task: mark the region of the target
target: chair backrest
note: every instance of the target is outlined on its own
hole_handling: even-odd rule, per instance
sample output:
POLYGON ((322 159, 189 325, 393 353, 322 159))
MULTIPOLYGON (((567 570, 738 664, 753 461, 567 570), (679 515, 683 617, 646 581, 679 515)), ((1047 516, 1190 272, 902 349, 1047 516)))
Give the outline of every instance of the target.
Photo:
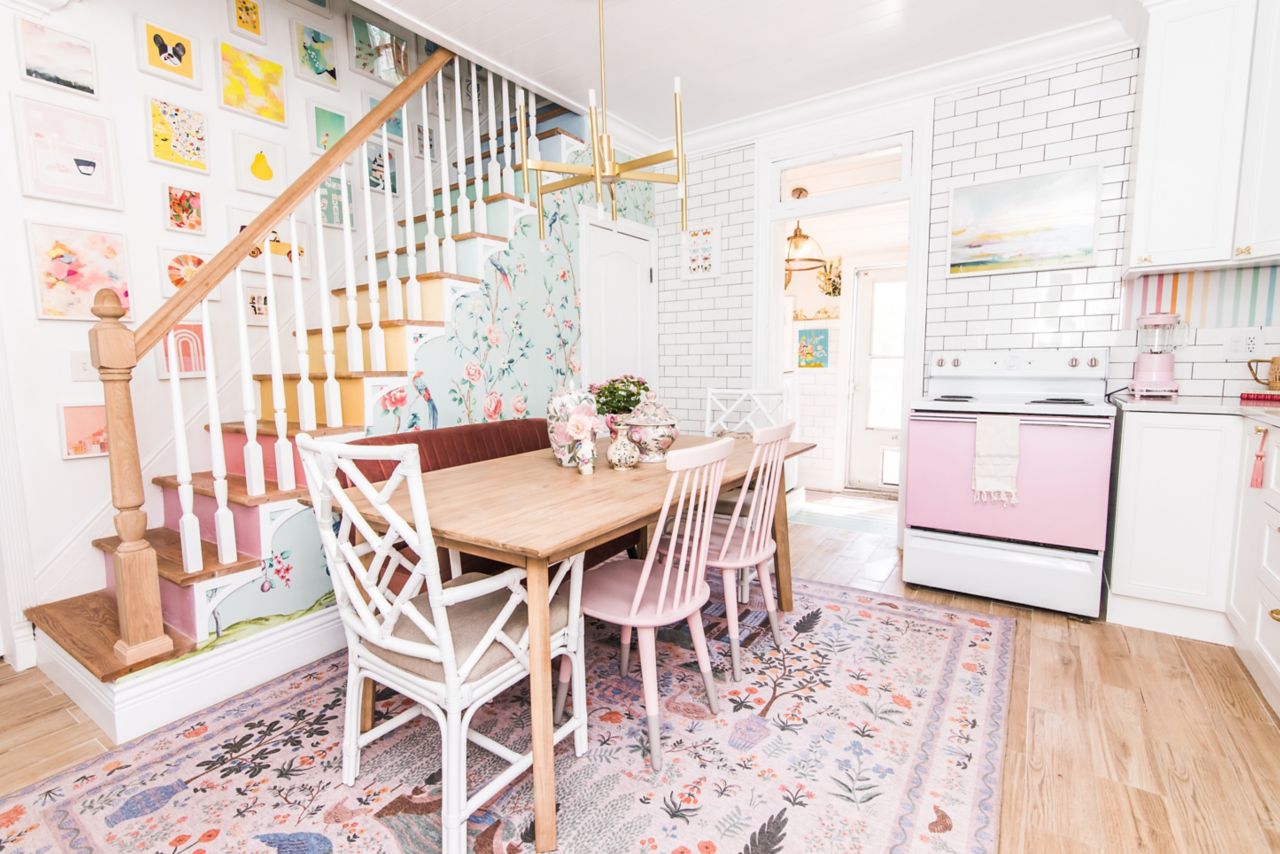
POLYGON ((782 476, 786 451, 795 427, 794 421, 756 430, 751 438, 754 446, 753 455, 743 485, 733 511, 718 559, 734 558, 740 559, 763 550, 770 536, 780 480, 782 476), (731 549, 736 541, 738 554, 732 554, 731 549))
POLYGON ((793 418, 791 397, 786 390, 742 389, 728 389, 708 388, 704 418, 704 435, 719 436, 727 434, 749 434, 764 427, 776 425, 793 418))
POLYGON ((715 509, 726 463, 734 444, 733 439, 725 438, 717 441, 668 453, 665 467, 671 474, 662 510, 657 523, 654 542, 659 542, 669 529, 674 546, 660 556, 660 549, 649 549, 631 607, 631 616, 649 619, 686 610, 704 576, 715 509), (655 598, 647 597, 651 579, 658 571, 662 573, 655 598))
POLYGON ((440 663, 450 687, 462 683, 494 641, 508 647, 517 657, 526 658, 522 646, 528 638, 510 638, 502 629, 525 595, 517 578, 506 584, 495 579, 447 588, 443 586, 422 483, 418 445, 367 445, 322 441, 301 433, 296 439, 340 614, 348 631, 387 650, 440 663), (504 587, 510 588, 510 599, 466 660, 457 661, 447 607, 504 587), (427 640, 419 643, 394 636, 400 620, 410 620, 427 640), (376 484, 364 473, 364 462, 380 473, 390 469, 385 483, 376 484), (409 578, 397 591, 390 582, 403 569, 409 578), (428 599, 425 612, 412 601, 425 590, 428 599))

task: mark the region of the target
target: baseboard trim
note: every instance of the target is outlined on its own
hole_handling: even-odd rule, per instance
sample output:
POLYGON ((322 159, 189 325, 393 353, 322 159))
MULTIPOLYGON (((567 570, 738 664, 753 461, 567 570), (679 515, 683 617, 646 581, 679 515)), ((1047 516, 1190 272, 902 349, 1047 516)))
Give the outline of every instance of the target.
POLYGON ((39 668, 85 712, 117 745, 186 717, 341 649, 346 643, 337 609, 331 607, 174 664, 165 664, 124 677, 113 683, 102 683, 42 632, 37 631, 36 643, 39 668))
POLYGON ((1213 643, 1232 646, 1236 645, 1236 633, 1225 613, 1119 595, 1111 591, 1107 597, 1105 617, 1106 622, 1213 643))

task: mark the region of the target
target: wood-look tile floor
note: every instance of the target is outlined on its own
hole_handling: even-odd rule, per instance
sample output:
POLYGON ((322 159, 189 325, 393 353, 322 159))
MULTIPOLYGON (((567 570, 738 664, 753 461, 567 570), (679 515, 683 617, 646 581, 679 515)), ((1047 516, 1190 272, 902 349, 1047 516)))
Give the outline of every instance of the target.
MULTIPOLYGON (((793 563, 797 576, 850 585, 946 606, 1016 617, 1018 622, 1003 788, 1001 850, 1005 852, 1280 852, 1280 727, 1232 650, 1157 634, 903 584, 893 527, 896 509, 892 503, 858 496, 812 494, 792 523, 793 563)), ((18 674, 0 664, 0 797, 110 749, 106 736, 36 670, 18 674)))

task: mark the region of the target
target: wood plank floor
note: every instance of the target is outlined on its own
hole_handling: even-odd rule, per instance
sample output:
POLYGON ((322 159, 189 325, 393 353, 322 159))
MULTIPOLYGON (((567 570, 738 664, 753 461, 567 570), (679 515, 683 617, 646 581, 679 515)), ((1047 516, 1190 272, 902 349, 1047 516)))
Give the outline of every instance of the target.
MULTIPOLYGON (((1003 792, 1001 849, 1006 852, 1280 852, 1280 727, 1231 649, 1145 632, 903 584, 893 531, 894 505, 846 495, 812 495, 792 525, 793 562, 797 575, 964 609, 1016 617, 1018 624, 1003 792)), ((0 795, 22 788, 109 749, 107 737, 36 670, 18 674, 0 664, 0 795)))

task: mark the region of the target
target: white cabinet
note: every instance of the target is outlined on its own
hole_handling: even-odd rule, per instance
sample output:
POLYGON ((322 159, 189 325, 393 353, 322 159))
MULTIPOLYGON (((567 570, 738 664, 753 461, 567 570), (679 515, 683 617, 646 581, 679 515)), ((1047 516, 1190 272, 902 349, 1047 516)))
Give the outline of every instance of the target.
MULTIPOLYGON (((1226 611, 1228 587, 1233 563, 1239 489, 1243 420, 1239 416, 1127 411, 1122 415, 1121 442, 1115 501, 1114 533, 1111 560, 1109 609, 1117 609, 1128 599, 1172 604, 1199 611, 1223 624, 1222 631, 1230 632, 1221 615, 1226 611)), ((1175 625, 1161 630, 1183 634, 1175 625)))
POLYGON ((1246 423, 1239 524, 1236 541, 1236 554, 1229 592, 1227 613, 1235 632, 1235 645, 1238 653, 1264 695, 1275 708, 1280 708, 1280 508, 1280 441, 1280 428, 1248 419, 1246 423), (1250 488, 1254 452, 1260 441, 1264 448, 1264 474, 1261 488, 1250 488))
POLYGON ((1280 2, 1265 0, 1259 4, 1250 83, 1235 243, 1232 256, 1243 259, 1280 254, 1280 108, 1280 2))
POLYGON ((1130 259, 1132 267, 1171 266, 1227 260, 1233 254, 1237 201, 1254 29, 1255 0, 1147 0, 1150 17, 1141 75, 1130 259))
POLYGON ((1275 442, 1270 439, 1270 430, 1262 425, 1247 421, 1240 463, 1240 506, 1235 545, 1235 556, 1228 589, 1227 613, 1239 641, 1250 637, 1257 599, 1257 574, 1270 540, 1268 525, 1274 522, 1280 525, 1280 515, 1268 505, 1261 490, 1250 487, 1255 451, 1263 435, 1257 431, 1266 431, 1267 443, 1270 447, 1265 449, 1270 457, 1275 442))

